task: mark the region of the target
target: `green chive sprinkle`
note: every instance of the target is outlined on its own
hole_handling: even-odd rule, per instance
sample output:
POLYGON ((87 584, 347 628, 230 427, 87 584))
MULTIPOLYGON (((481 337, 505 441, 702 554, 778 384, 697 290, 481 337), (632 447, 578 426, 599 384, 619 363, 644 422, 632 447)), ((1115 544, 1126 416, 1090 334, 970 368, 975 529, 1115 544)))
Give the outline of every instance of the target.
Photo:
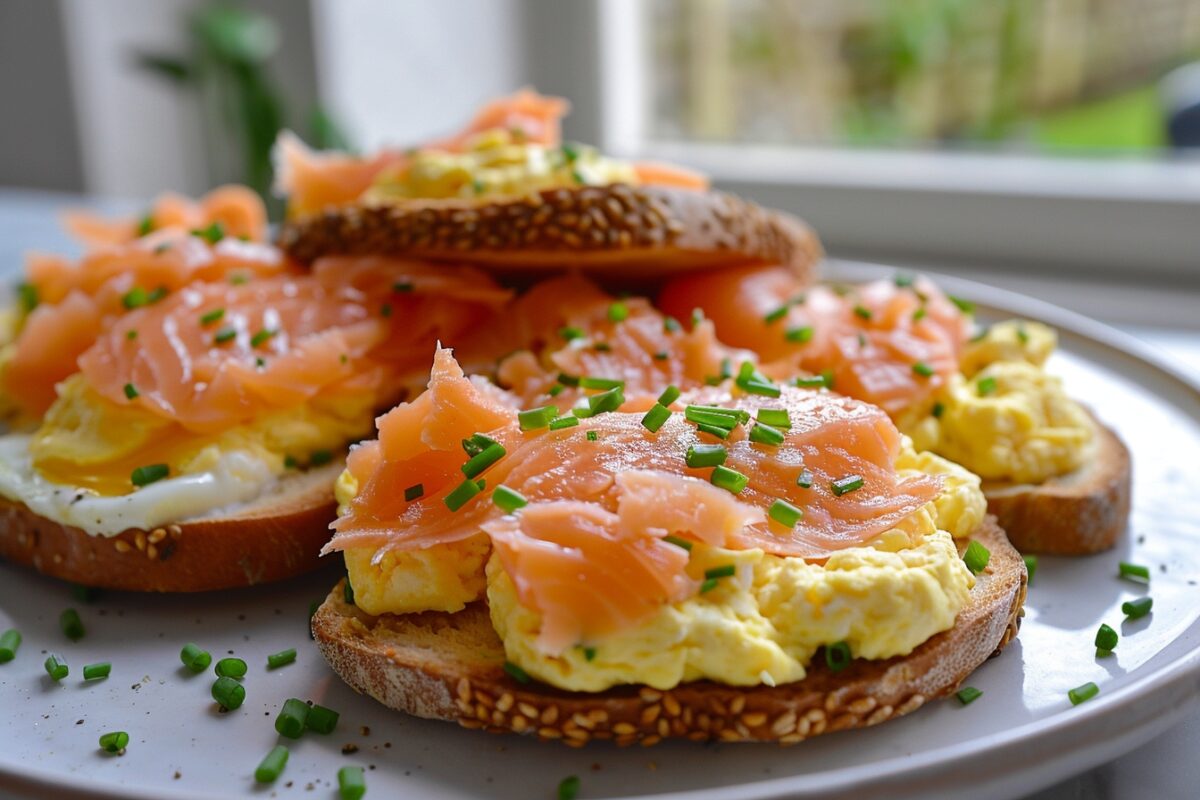
POLYGON ((125 293, 122 297, 122 303, 125 308, 130 310, 147 305, 149 301, 147 291, 141 287, 134 287, 125 293))
POLYGON ((565 415, 551 420, 548 426, 551 431, 560 430, 577 426, 579 423, 579 417, 572 415, 565 415))
POLYGON ((267 669, 275 669, 282 666, 293 663, 296 659, 297 653, 294 648, 289 648, 267 656, 267 669))
POLYGON ((913 372, 918 375, 924 377, 930 377, 934 375, 935 371, 931 366, 924 362, 917 362, 912 365, 913 372))
POLYGON ((665 361, 669 359, 670 355, 667 351, 657 351, 653 356, 654 359, 660 361, 665 361))
POLYGON ((343 589, 343 596, 344 602, 348 605, 355 605, 355 593, 348 572, 347 572, 344 580, 343 589))
POLYGON ((73 584, 71 588, 72 597, 82 603, 91 603, 95 601, 101 592, 97 589, 79 584, 73 584))
POLYGON ((218 308, 205 313, 200 318, 200 323, 203 325, 209 325, 221 320, 225 314, 225 308, 218 308))
POLYGON ((727 451, 725 446, 717 444, 696 444, 688 447, 685 458, 687 466, 693 468, 701 468, 722 466, 727 458, 727 451))
POLYGON ((299 738, 304 730, 306 719, 309 712, 309 706, 301 700, 294 698, 289 698, 283 705, 275 721, 275 729, 280 735, 293 739, 299 738))
POLYGON ((719 584, 718 580, 714 578, 706 578, 701 584, 699 591, 700 594, 705 594, 717 588, 719 584))
POLYGON ((212 659, 210 653, 202 649, 197 645, 193 643, 188 643, 182 649, 180 655, 180 659, 184 666, 192 672, 197 673, 205 671, 211 663, 212 659))
POLYGON ((597 651, 595 647, 583 647, 582 649, 586 661, 590 662, 593 661, 596 655, 597 651))
POLYGON ((1127 562, 1119 562, 1119 577, 1140 582, 1150 582, 1150 571, 1149 567, 1142 565, 1138 565, 1127 562))
POLYGON ((411 502, 421 497, 424 493, 424 489, 423 484, 416 484, 408 487, 404 490, 404 497, 407 502, 411 502))
POLYGON ((897 273, 894 277, 894 283, 896 287, 901 288, 912 287, 914 279, 912 275, 905 273, 897 273))
POLYGON ((785 339, 790 342, 800 344, 806 343, 812 340, 814 333, 814 328, 811 326, 799 326, 789 328, 785 334, 785 339))
POLYGON ((855 474, 851 474, 835 480, 831 482, 831 488, 834 495, 839 497, 862 488, 864 484, 864 479, 860 476, 855 474))
POLYGON ((547 391, 548 397, 555 397, 559 395, 565 388, 562 384, 556 383, 547 391))
POLYGON ((609 321, 616 323, 624 321, 629 317, 629 311, 627 306, 624 302, 617 301, 609 305, 607 314, 609 321))
POLYGON ((772 324, 784 318, 789 310, 789 306, 783 305, 771 311, 764 316, 764 321, 768 324, 772 324))
POLYGON ((526 671, 516 664, 506 660, 503 666, 504 671, 511 677, 518 682, 523 684, 527 684, 531 682, 531 678, 526 671))
POLYGON ((245 687, 234 678, 221 676, 216 679, 211 688, 211 695, 220 707, 226 710, 235 710, 243 704, 246 693, 245 687))
POLYGON ((681 331, 681 325, 677 320, 671 317, 666 317, 663 321, 664 332, 671 333, 675 333, 681 331))
POLYGON ((570 341, 585 337, 585 332, 581 329, 574 326, 564 326, 559 330, 559 334, 562 339, 566 341, 570 341))
POLYGON ((825 647, 825 658, 826 664, 831 671, 836 673, 841 671, 848 667, 853 658, 849 645, 844 641, 839 641, 825 647))
POLYGON ((557 796, 558 800, 576 800, 580 789, 580 780, 578 776, 573 775, 565 778, 559 783, 557 790, 557 796))
POLYGON ((811 488, 813 484, 813 476, 810 470, 803 468, 797 478, 796 484, 801 488, 811 488))
POLYGON ((69 668, 65 659, 60 654, 51 653, 44 662, 44 668, 51 678, 55 681, 60 681, 69 675, 69 668))
POLYGON ((705 316, 702 308, 696 307, 692 309, 690 321, 693 329, 705 320, 705 316))
POLYGON ((340 716, 338 712, 315 703, 310 708, 305 720, 306 728, 320 734, 326 735, 332 732, 336 727, 340 716))
POLYGON ((914 323, 923 320, 927 315, 927 309, 923 306, 915 310, 912 315, 912 320, 914 323))
POLYGON ((663 541, 683 549, 690 552, 693 547, 693 543, 685 539, 672 535, 663 536, 663 541))
POLYGON ((248 668, 246 662, 239 658, 223 658, 218 661, 215 667, 215 674, 220 677, 225 677, 239 679, 245 676, 248 668))
POLYGON ((759 408, 755 417, 759 423, 769 425, 775 428, 782 429, 787 429, 791 427, 789 411, 785 409, 759 408))
POLYGON ((467 478, 475 478, 506 455, 506 449, 501 445, 497 443, 489 446, 463 464, 461 470, 467 478))
POLYGON ((932 408, 931 413, 934 418, 940 418, 944 414, 945 408, 944 404, 941 402, 935 402, 932 408))
POLYGON ((781 444, 785 441, 785 436, 781 431, 771 426, 760 423, 756 423, 751 429, 749 433, 749 439, 753 442, 773 446, 777 446, 781 444))
POLYGON ((224 238, 225 232, 222 223, 218 221, 214 221, 208 226, 202 229, 191 230, 191 234, 204 239, 211 244, 216 244, 224 238))
MULTIPOLYGON (((347 766, 339 769, 338 776, 339 793, 341 800, 360 800, 366 793, 366 786, 362 767, 347 766)), ((582 178, 577 181, 583 183, 582 178)))
POLYGON ((736 574, 736 566, 733 564, 727 564, 711 568, 705 571, 705 578, 716 579, 727 577, 731 577, 736 574))
POLYGON ((282 745, 277 745, 265 756, 255 770, 255 780, 260 783, 272 783, 280 776, 288 760, 289 753, 287 748, 282 745))
POLYGON ((1068 696, 1072 705, 1076 706, 1096 696, 1100 692, 1098 687, 1094 682, 1089 682, 1068 691, 1068 696))
POLYGON ((489 437, 481 433, 476 433, 462 440, 461 444, 464 451, 469 457, 474 457, 489 447, 498 443, 489 437))
POLYGON ((121 731, 104 733, 99 738, 99 746, 106 752, 113 754, 119 754, 123 753, 129 742, 129 737, 128 733, 121 731))
POLYGON ((735 470, 722 466, 716 466, 710 478, 711 483, 734 494, 739 494, 748 486, 749 477, 735 470))
POLYGON ((108 677, 111 671, 111 662, 99 662, 93 664, 85 665, 82 672, 84 681, 94 680, 108 677))
POLYGON ((607 390, 615 388, 623 388, 625 384, 624 380, 599 377, 584 376, 578 379, 578 386, 585 389, 607 390))
POLYGON ((506 486, 500 485, 494 491, 492 496, 493 502, 496 506, 502 509, 505 513, 510 514, 527 505, 527 499, 520 493, 506 486))
POLYGON ((831 388, 831 381, 823 374, 821 375, 797 377, 794 381, 795 386, 799 388, 831 388))
POLYGON ((1117 632, 1110 626, 1102 623, 1097 632, 1094 642, 1098 656, 1110 654, 1117 646, 1119 639, 1117 632))
POLYGON ((137 329, 129 329, 126 333, 126 339, 131 341, 136 339, 138 335, 137 329))
POLYGON ((558 409, 554 406, 545 406, 519 412, 518 421, 521 430, 527 432, 547 427, 552 419, 558 415, 558 409))
POLYGON ((26 283, 22 283, 17 286, 17 290, 22 311, 26 314, 30 313, 39 305, 40 299, 40 295, 37 287, 32 284, 26 283))
POLYGON ((871 310, 860 304, 855 306, 853 310, 856 316, 864 320, 869 320, 872 318, 872 314, 871 310))
POLYGON ((249 276, 238 273, 230 276, 229 281, 231 285, 243 285, 249 282, 249 276))
POLYGON ((65 636, 72 641, 77 641, 83 638, 85 634, 85 629, 78 613, 74 608, 68 608, 61 613, 59 620, 60 628, 65 636))
POLYGON ((570 163, 574 162, 579 157, 579 151, 577 147, 569 143, 564 143, 560 148, 563 157, 565 162, 570 163))
POLYGON ((1028 585, 1032 585, 1038 565, 1038 557, 1035 555, 1027 555, 1022 556, 1027 572, 1027 579, 1028 585))
POLYGON ((661 404, 657 402, 642 418, 641 423, 646 429, 655 434, 671 416, 670 410, 661 404))
POLYGON ((747 393, 773 397, 778 397, 782 394, 779 386, 771 382, 767 381, 750 380, 738 385, 747 393))
POLYGON ((22 641, 22 634, 16 629, 7 629, 0 637, 0 663, 6 663, 14 659, 18 651, 22 641))
POLYGON ((481 489, 477 482, 470 479, 466 479, 460 485, 450 492, 444 499, 444 503, 451 512, 456 512, 466 504, 470 500, 480 493, 481 489))
POLYGON ((990 551, 984 546, 977 541, 972 540, 966 549, 963 556, 963 560, 968 569, 974 574, 978 574, 986 568, 990 559, 990 551))
POLYGON ((147 301, 152 304, 158 302, 167 296, 168 291, 165 287, 159 286, 150 292, 147 296, 147 301))
POLYGON ((987 396, 995 392, 997 388, 997 382, 995 378, 991 376, 987 376, 978 380, 976 385, 979 396, 987 396))
POLYGON ((1024 326, 1025 325, 1018 325, 1016 332, 1017 337, 1020 343, 1024 344, 1028 343, 1030 338, 1028 333, 1024 326))
POLYGON ((657 402, 664 406, 669 406, 679 398, 681 394, 680 390, 675 385, 669 385, 661 394, 658 398, 657 402))
POLYGON ((213 339, 215 344, 224 344, 234 339, 238 333, 233 327, 227 326, 221 329, 214 335, 213 339))
POLYGON ((750 414, 743 410, 726 408, 718 406, 690 405, 685 408, 685 418, 691 421, 718 425, 722 427, 732 428, 741 423, 747 422, 750 418, 750 414))
POLYGON ((625 401, 622 387, 619 386, 602 393, 590 396, 587 401, 590 415, 597 415, 603 413, 616 411, 625 401))
POLYGON ((776 499, 770 507, 768 514, 771 519, 789 529, 794 528, 803 515, 802 509, 782 499, 776 499))
POLYGON ((597 431, 590 430, 586 432, 586 437, 588 441, 598 441, 598 435, 597 431))
POLYGON ((123 388, 124 393, 128 400, 136 399, 139 395, 137 388, 131 383, 126 383, 123 388))
POLYGON ((1150 597, 1142 597, 1123 603, 1121 607, 1122 612, 1130 619, 1138 619, 1145 616, 1150 613, 1154 600, 1150 597))
POLYGON ((250 343, 252 347, 257 347, 265 343, 277 333, 275 330, 261 329, 251 338, 250 343))
POLYGON ((131 481, 134 486, 142 487, 158 481, 165 478, 169 475, 169 466, 166 464, 153 464, 138 467, 133 470, 131 474, 131 481))
POLYGON ((963 706, 968 705, 977 699, 984 693, 977 688, 968 686, 963 688, 957 692, 955 696, 963 706))
POLYGON ((962 312, 968 314, 974 313, 975 309, 975 304, 969 301, 952 295, 947 295, 948 299, 962 312))

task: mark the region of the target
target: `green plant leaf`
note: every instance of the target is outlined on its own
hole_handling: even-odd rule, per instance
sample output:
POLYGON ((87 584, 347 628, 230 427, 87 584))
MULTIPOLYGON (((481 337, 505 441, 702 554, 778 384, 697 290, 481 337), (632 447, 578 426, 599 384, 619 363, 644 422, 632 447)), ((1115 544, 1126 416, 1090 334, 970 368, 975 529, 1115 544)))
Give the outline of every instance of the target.
POLYGON ((150 72, 155 72, 164 77, 181 83, 193 80, 195 70, 191 64, 184 60, 176 57, 150 53, 140 53, 136 55, 137 65, 150 72))
POLYGON ((268 17, 238 8, 218 5, 202 9, 191 19, 192 30, 203 47, 218 61, 229 63, 261 64, 277 51, 280 45, 280 32, 275 22, 268 17))

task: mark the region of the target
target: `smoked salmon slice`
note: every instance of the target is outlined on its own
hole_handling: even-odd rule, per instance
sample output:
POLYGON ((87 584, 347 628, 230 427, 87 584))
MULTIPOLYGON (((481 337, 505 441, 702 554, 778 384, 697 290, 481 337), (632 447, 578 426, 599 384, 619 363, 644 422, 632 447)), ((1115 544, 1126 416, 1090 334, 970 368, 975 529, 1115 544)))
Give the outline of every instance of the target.
POLYGON ((165 229, 203 230, 217 223, 224 234, 236 239, 264 242, 267 235, 267 214, 263 202, 254 191, 242 185, 226 185, 215 189, 196 201, 174 193, 166 193, 157 198, 147 213, 141 218, 109 219, 90 212, 77 211, 64 214, 63 223, 68 232, 90 249, 126 244, 154 231, 165 229))

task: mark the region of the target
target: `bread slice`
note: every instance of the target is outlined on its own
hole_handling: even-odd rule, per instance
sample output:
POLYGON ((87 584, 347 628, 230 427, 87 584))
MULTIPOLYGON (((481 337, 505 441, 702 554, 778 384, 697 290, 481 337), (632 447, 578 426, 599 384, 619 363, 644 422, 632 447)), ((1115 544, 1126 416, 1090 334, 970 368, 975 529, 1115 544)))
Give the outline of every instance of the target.
POLYGON ((496 201, 428 200, 337 208, 283 224, 278 244, 294 258, 306 263, 324 255, 387 255, 479 265, 506 276, 536 276, 566 268, 580 268, 595 276, 628 279, 658 279, 675 272, 751 263, 783 263, 811 282, 822 250, 814 232, 799 220, 729 194, 616 184, 551 190, 496 201))
POLYGON ((1092 415, 1096 436, 1090 457, 1083 466, 1071 473, 1037 484, 1016 484, 985 481, 983 487, 990 512, 995 515, 1012 543, 1020 552, 1056 555, 1082 555, 1099 552, 1113 547, 1126 526, 1130 511, 1131 493, 1131 457, 1127 447, 1115 433, 1092 415))
POLYGON ((335 463, 284 478, 275 489, 253 502, 209 516, 146 530, 128 530, 114 537, 92 536, 80 529, 60 524, 35 514, 21 503, 0 499, 0 557, 19 564, 32 566, 42 573, 87 586, 133 591, 192 592, 247 586, 283 579, 318 568, 320 550, 330 536, 328 526, 337 514, 332 485, 345 463, 335 463))
POLYGON ((390 707, 417 716, 458 722, 463 727, 522 733, 579 747, 592 739, 610 739, 619 744, 652 744, 672 736, 695 740, 796 742, 822 733, 877 724, 915 710, 929 700, 953 692, 976 667, 1005 647, 1017 633, 1027 581, 1024 563, 990 516, 973 536, 992 553, 954 627, 929 639, 907 656, 880 661, 857 660, 836 674, 817 658, 803 681, 772 687, 739 688, 706 681, 683 684, 667 692, 631 686, 594 693, 567 692, 535 682, 520 684, 504 672, 504 649, 491 624, 486 605, 478 602, 455 614, 435 612, 373 617, 344 602, 342 584, 335 587, 313 618, 313 634, 328 663, 350 686, 390 707))

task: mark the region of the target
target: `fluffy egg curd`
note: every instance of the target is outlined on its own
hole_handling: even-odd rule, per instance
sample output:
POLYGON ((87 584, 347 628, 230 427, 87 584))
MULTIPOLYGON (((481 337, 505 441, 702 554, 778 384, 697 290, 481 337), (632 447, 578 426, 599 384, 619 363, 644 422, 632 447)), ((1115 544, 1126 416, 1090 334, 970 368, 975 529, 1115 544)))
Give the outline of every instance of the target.
POLYGON ((117 404, 96 393, 78 373, 59 385, 59 395, 34 434, 0 436, 0 494, 55 522, 80 527, 91 535, 113 536, 134 526, 145 529, 198 516, 258 498, 297 466, 321 464, 372 425, 373 398, 366 394, 316 398, 301 407, 262 415, 257 420, 210 435, 197 435, 138 406, 117 404), (130 479, 136 468, 165 464, 168 477, 137 488, 130 479))
POLYGON ((914 440, 916 448, 934 451, 986 479, 1018 483, 1038 483, 1073 471, 1086 462, 1096 431, 1086 411, 1066 394, 1059 379, 1045 371, 1044 364, 1056 347, 1056 333, 1040 323, 1013 320, 996 324, 966 346, 960 369, 939 392, 931 409, 925 409, 913 419, 899 420, 897 425, 914 440))
MULTIPOLYGON (((880 659, 907 654, 934 634, 951 628, 976 580, 958 555, 954 539, 968 536, 982 522, 987 508, 978 477, 954 463, 927 452, 917 453, 907 439, 896 465, 901 475, 931 474, 944 476, 940 495, 867 545, 836 551, 822 566, 796 558, 769 555, 758 549, 734 551, 695 543, 690 553, 688 573, 699 580, 711 566, 735 564, 735 573, 715 589, 663 607, 649 620, 599 641, 582 643, 558 656, 546 655, 536 645, 541 625, 540 615, 519 603, 515 587, 482 535, 458 543, 402 552, 351 547, 343 552, 357 607, 372 614, 459 610, 476 599, 487 598, 493 626, 503 641, 508 659, 534 678, 569 691, 600 691, 619 684, 643 684, 664 690, 686 681, 709 679, 736 686, 773 685, 802 679, 814 654, 824 645, 845 640, 855 658, 880 659)), ((337 482, 338 503, 346 504, 358 488, 347 470, 337 482)))
POLYGON ((548 189, 617 183, 638 183, 637 173, 630 164, 601 156, 595 148, 582 145, 566 145, 552 147, 524 140, 520 133, 503 129, 493 129, 479 134, 471 139, 462 153, 437 150, 418 150, 413 153, 411 161, 398 170, 385 170, 376 179, 364 199, 369 202, 410 199, 483 199, 501 196, 525 195, 548 189))

